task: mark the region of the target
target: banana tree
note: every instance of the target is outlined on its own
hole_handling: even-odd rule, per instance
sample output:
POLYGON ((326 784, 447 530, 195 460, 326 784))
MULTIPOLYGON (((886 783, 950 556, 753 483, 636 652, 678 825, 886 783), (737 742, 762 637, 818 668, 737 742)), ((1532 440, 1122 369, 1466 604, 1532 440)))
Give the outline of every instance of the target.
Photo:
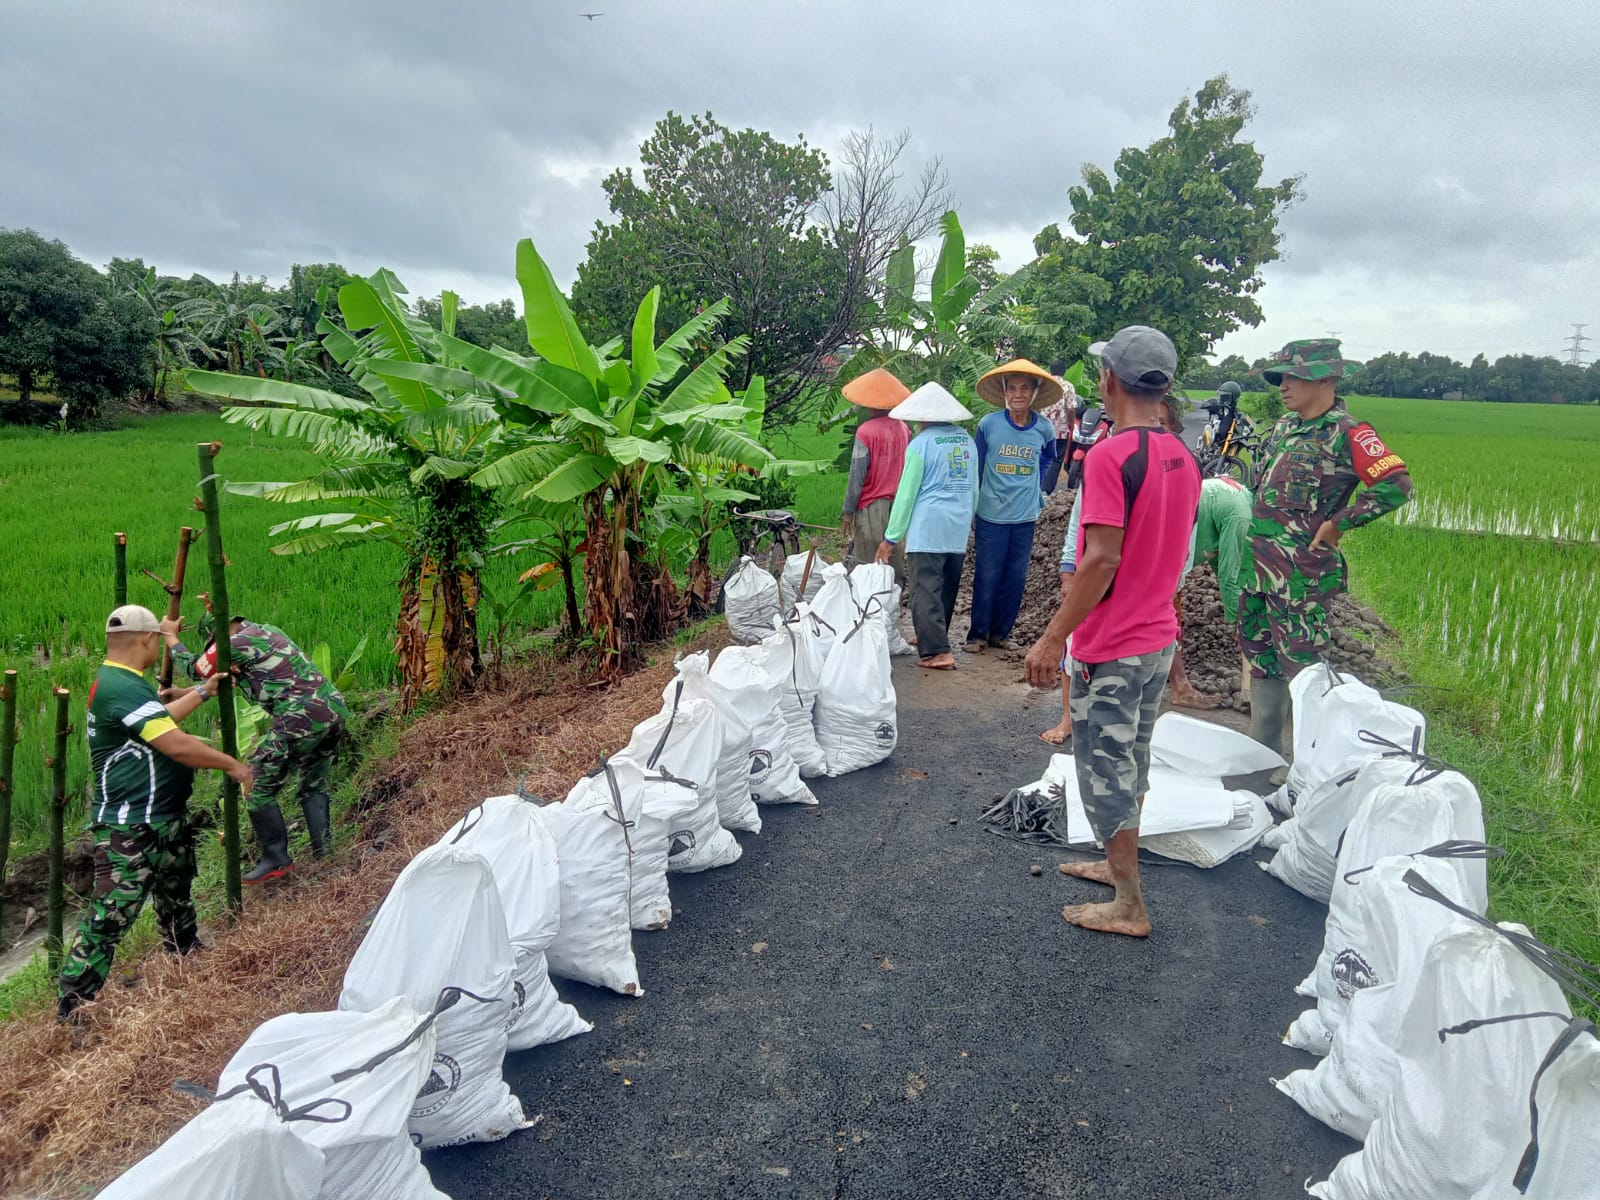
POLYGON ((538 357, 532 360, 499 348, 486 350, 447 336, 440 340, 455 362, 501 392, 496 405, 511 427, 514 445, 469 477, 478 486, 505 490, 511 508, 523 500, 581 506, 584 520, 584 620, 602 655, 601 676, 614 679, 635 662, 641 645, 670 631, 685 609, 666 556, 651 536, 647 519, 662 494, 680 488, 706 462, 730 472, 763 470, 774 458, 745 428, 751 411, 731 394, 724 380, 733 360, 746 350, 743 337, 700 352, 728 308, 725 300, 709 307, 658 343, 655 330, 662 290, 653 287, 638 307, 629 337, 595 347, 581 335, 568 304, 530 239, 519 242, 516 261, 530 346, 538 357))
MULTIPOLYGON (((381 271, 341 287, 337 298, 347 329, 321 321, 322 346, 362 388, 360 398, 272 379, 205 371, 190 372, 189 388, 252 406, 225 409, 223 419, 262 432, 304 440, 328 466, 299 482, 230 482, 228 490, 281 503, 341 502, 345 509, 288 520, 272 528, 275 554, 311 553, 380 541, 396 545, 403 555, 396 651, 400 669, 402 706, 411 707, 424 693, 471 687, 483 669, 476 629, 480 566, 500 504, 492 488, 474 480, 473 474, 506 450, 505 428, 490 388, 451 361, 447 337, 412 317, 402 297, 406 290, 389 271, 381 271)), ((453 329, 455 297, 447 294, 445 330, 453 329)))

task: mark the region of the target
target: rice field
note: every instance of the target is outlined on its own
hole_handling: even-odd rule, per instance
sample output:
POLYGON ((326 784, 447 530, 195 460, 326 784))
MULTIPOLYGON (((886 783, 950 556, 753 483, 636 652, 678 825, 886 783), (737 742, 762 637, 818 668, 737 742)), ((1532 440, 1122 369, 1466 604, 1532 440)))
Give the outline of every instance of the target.
MULTIPOLYGON (((103 650, 103 622, 113 603, 113 532, 128 533, 128 599, 163 614, 166 598, 161 586, 139 572, 145 567, 165 579, 170 574, 179 528, 204 524, 192 505, 198 479, 195 444, 220 438, 224 448, 216 463, 223 477, 241 480, 293 480, 311 473, 318 461, 298 444, 255 435, 209 414, 183 414, 146 419, 114 431, 63 436, 39 429, 0 428, 0 546, 5 546, 7 571, 0 583, 0 666, 18 669, 20 693, 14 840, 26 849, 42 844, 48 789, 45 759, 51 740, 50 687, 71 688, 73 721, 80 728, 70 741, 68 790, 78 796, 87 777, 87 749, 81 731, 81 710, 103 650)), ((279 624, 308 651, 326 641, 337 668, 365 636, 368 645, 356 672, 362 687, 385 687, 394 676, 393 632, 397 610, 396 585, 401 567, 398 549, 380 544, 312 555, 271 555, 270 526, 310 510, 225 494, 222 499, 230 600, 236 610, 279 624)), ((210 588, 202 544, 191 551, 184 617, 192 621, 201 612, 195 595, 210 588)), ((508 585, 527 564, 498 558, 490 563, 486 586, 508 585)), ((536 598, 551 609, 532 614, 535 624, 553 619, 557 596, 553 591, 536 598)), ((69 831, 81 813, 69 812, 69 831)))

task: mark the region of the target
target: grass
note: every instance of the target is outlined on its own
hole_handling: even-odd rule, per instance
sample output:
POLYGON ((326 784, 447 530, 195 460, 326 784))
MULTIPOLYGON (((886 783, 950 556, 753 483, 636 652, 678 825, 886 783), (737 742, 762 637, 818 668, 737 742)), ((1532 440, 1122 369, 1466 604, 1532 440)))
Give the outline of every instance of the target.
MULTIPOLYGON (((318 467, 318 459, 295 443, 268 438, 224 423, 215 414, 195 413, 146 418, 111 431, 62 436, 45 429, 0 428, 0 544, 7 548, 8 577, 0 588, 0 666, 19 669, 19 726, 14 838, 24 850, 43 842, 48 780, 45 764, 53 719, 47 710, 52 684, 71 688, 74 722, 81 727, 81 710, 103 650, 103 618, 113 605, 113 531, 128 533, 128 599, 162 613, 166 596, 140 569, 169 576, 179 527, 203 523, 192 505, 198 479, 195 444, 219 438, 225 446, 217 464, 226 478, 241 480, 297 480, 318 467)), ((392 683, 395 667, 392 645, 401 561, 397 547, 375 545, 305 556, 271 555, 270 526, 316 509, 224 495, 223 520, 230 598, 236 610, 279 624, 308 650, 326 641, 338 666, 365 636, 369 643, 357 671, 359 687, 380 689, 392 683)), ((201 611, 193 596, 210 587, 202 545, 191 555, 184 617, 193 621, 201 611)), ((87 748, 82 735, 71 739, 68 782, 72 795, 81 795, 87 776, 87 748)), ((527 562, 496 558, 485 572, 485 587, 509 587, 527 562)), ((555 621, 560 601, 556 591, 537 596, 534 625, 555 621)), ((212 714, 204 709, 193 731, 207 734, 212 714)))

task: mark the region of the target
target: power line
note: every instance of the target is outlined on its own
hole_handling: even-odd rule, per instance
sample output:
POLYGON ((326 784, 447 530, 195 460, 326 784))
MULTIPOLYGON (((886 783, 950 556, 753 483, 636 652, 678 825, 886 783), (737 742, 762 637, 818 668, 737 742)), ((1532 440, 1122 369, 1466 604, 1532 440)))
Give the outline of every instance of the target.
POLYGON ((1568 357, 1568 364, 1576 366, 1582 366, 1585 352, 1583 348, 1584 343, 1593 340, 1585 336, 1582 331, 1588 323, 1573 323, 1574 333, 1565 340, 1568 357))

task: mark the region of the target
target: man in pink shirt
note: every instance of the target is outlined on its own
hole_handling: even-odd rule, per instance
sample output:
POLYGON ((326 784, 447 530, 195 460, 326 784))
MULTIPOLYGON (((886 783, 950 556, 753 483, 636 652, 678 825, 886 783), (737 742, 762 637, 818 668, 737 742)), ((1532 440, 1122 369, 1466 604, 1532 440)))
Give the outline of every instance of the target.
POLYGON ((1163 429, 1161 404, 1176 375, 1177 353, 1167 335, 1146 326, 1129 326, 1089 350, 1101 358, 1100 394, 1117 432, 1090 449, 1083 470, 1081 525, 1075 582, 1046 631, 1029 651, 1024 666, 1029 683, 1037 687, 1053 687, 1068 635, 1073 636, 1069 704, 1080 799, 1097 838, 1106 846, 1105 862, 1061 865, 1062 873, 1114 886, 1112 902, 1066 906, 1061 913, 1070 924, 1142 938, 1152 930, 1140 887, 1137 855, 1139 818, 1148 781, 1151 736, 1179 632, 1173 600, 1185 568, 1200 494, 1200 471, 1184 441, 1163 429))
MULTIPOLYGON (((843 397, 867 416, 856 429, 853 440, 850 472, 841 515, 841 532, 849 541, 846 559, 848 566, 871 561, 885 535, 910 439, 908 423, 891 419, 888 414, 911 394, 909 389, 888 371, 879 367, 843 385, 843 397)), ((905 550, 897 545, 890 559, 898 584, 906 586, 905 550)))

